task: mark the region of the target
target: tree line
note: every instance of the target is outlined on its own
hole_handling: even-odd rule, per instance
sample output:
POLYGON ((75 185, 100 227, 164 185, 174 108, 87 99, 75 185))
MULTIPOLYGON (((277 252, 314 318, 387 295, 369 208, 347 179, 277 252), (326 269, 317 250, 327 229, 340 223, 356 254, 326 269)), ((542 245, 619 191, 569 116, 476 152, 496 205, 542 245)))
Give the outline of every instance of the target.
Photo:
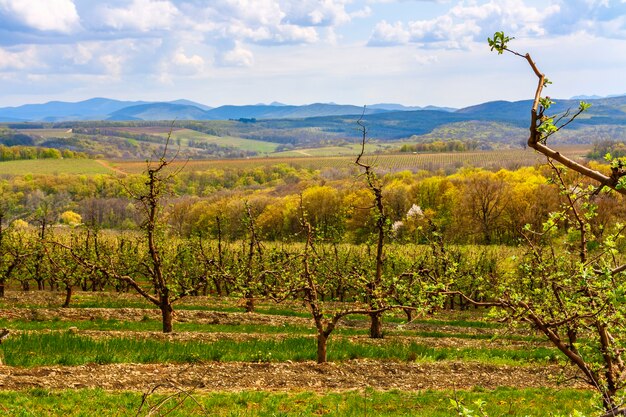
POLYGON ((77 152, 67 149, 58 150, 60 149, 35 146, 6 146, 0 144, 0 161, 23 160, 46 159, 83 159, 88 157, 88 155, 82 152, 77 152))
MULTIPOLYGON (((217 239, 216 217, 222 219, 219 232, 224 239, 237 240, 246 234, 246 228, 241 219, 246 216, 246 204, 257 225, 257 232, 263 241, 304 241, 298 219, 300 202, 308 214, 310 223, 318 235, 329 241, 367 243, 376 215, 371 206, 372 193, 353 170, 329 178, 325 173, 281 165, 271 167, 243 169, 215 169, 202 172, 182 172, 172 179, 172 193, 166 197, 164 208, 171 231, 182 237, 198 236, 217 239)), ((451 244, 518 244, 521 230, 527 223, 537 228, 551 213, 559 210, 560 199, 557 193, 551 192, 549 169, 540 167, 527 167, 516 170, 491 171, 466 168, 451 175, 421 172, 397 172, 381 176, 382 194, 393 239, 399 242, 425 243, 424 224, 428 218, 451 244), (414 214, 417 208, 424 213, 424 218, 417 218, 414 214)), ((31 224, 41 223, 43 215, 47 225, 61 224, 61 215, 68 210, 81 216, 82 222, 102 229, 137 230, 142 220, 121 182, 110 176, 44 176, 30 175, 26 177, 16 176, 0 180, 1 207, 3 227, 18 218, 31 224)), ((607 225, 624 216, 623 196, 616 193, 601 193, 594 199, 600 210, 589 226, 601 237, 607 225)), ((132 175, 125 180, 130 184, 139 184, 143 180, 141 175, 132 175)))

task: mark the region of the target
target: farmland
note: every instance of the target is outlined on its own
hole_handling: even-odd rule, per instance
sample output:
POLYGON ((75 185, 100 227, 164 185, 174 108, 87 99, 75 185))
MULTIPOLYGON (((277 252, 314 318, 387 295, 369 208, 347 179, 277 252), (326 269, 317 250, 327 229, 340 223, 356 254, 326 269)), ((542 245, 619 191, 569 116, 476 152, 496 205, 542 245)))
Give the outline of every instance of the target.
MULTIPOLYGON (((373 281, 376 215, 372 205, 372 193, 354 163, 355 155, 323 156, 356 149, 347 145, 301 151, 300 156, 167 161, 167 194, 149 200, 141 196, 147 182, 146 161, 71 159, 2 162, 2 211, 14 221, 2 230, 0 276, 0 327, 11 332, 0 346, 1 415, 79 415, 85 405, 103 415, 120 414, 268 416, 279 415, 389 415, 450 416, 465 408, 490 415, 544 416, 547 408, 564 416, 577 410, 590 415, 598 410, 598 397, 580 378, 580 372, 535 328, 495 321, 493 310, 472 307, 457 292, 491 302, 520 284, 528 253, 519 243, 526 224, 539 229, 549 213, 562 207, 557 193, 547 192, 549 171, 537 154, 527 149, 464 152, 369 154, 362 159, 379 173, 388 224, 396 229, 386 230, 380 283, 373 281), (157 201, 156 240, 167 287, 158 287, 148 245, 141 201, 157 201), (372 338, 372 299, 384 307, 381 338, 372 338), (157 306, 150 295, 169 288, 175 301, 157 306), (320 326, 334 324, 322 358, 320 354, 320 326), (480 198, 488 199, 487 221, 474 207, 480 198), (170 332, 165 322, 167 308, 171 313, 170 332)), ((600 230, 622 214, 619 196, 608 195, 601 201, 605 218, 589 217, 589 230, 600 230)), ((150 137, 119 139, 156 146, 170 133, 168 127, 130 132, 150 137)), ((555 253, 571 255, 571 234, 564 225, 556 231, 555 253)), ((208 134, 178 128, 172 131, 173 142, 212 140, 208 134)), ((580 161, 589 145, 562 146, 562 152, 580 161)), ((593 256, 602 260, 601 244, 592 243, 593 256)), ((534 284, 541 290, 542 270, 534 284)), ((623 240, 613 246, 623 250, 623 240)))
POLYGON ((41 159, 36 160, 4 161, 0 162, 0 175, 4 176, 25 175, 58 175, 62 174, 87 175, 112 174, 114 172, 96 160, 84 159, 41 159))
MULTIPOLYGON (((177 129, 171 132, 171 138, 182 145, 191 146, 190 142, 197 144, 202 144, 204 143, 233 147, 246 151, 257 153, 261 155, 266 155, 274 152, 279 144, 268 142, 229 136, 216 136, 203 133, 188 129, 177 129)), ((159 134, 166 137, 169 132, 164 132, 159 134)))
POLYGON ((156 391, 147 402, 152 405, 172 394, 165 409, 173 408, 183 399, 178 415, 277 415, 316 415, 323 410, 326 415, 374 415, 397 416, 418 413, 422 416, 448 416, 455 412, 449 400, 456 398, 469 406, 479 398, 488 402, 487 412, 497 415, 515 410, 512 415, 545 415, 542 406, 548 401, 564 413, 574 409, 589 411, 590 394, 574 382, 558 382, 561 369, 556 353, 537 337, 525 332, 512 334, 486 321, 481 311, 440 312, 406 324, 401 316, 390 315, 385 326, 386 338, 377 342, 367 338, 367 323, 357 317, 347 320, 328 348, 331 362, 320 366, 313 363, 314 344, 313 331, 305 310, 297 304, 260 303, 257 313, 241 313, 235 300, 224 298, 188 298, 178 306, 178 331, 168 336, 158 332, 158 315, 138 297, 125 294, 97 293, 77 293, 72 307, 59 310, 63 297, 55 292, 9 292, 1 303, 1 326, 11 329, 11 336, 0 348, 4 362, 2 380, 3 415, 14 415, 27 411, 43 410, 50 415, 74 415, 71 404, 80 402, 109 416, 107 408, 119 409, 122 414, 136 413, 141 404, 141 393, 156 391), (19 401, 14 397, 16 390, 21 390, 19 401))
MULTIPOLYGON (((444 170, 448 172, 453 172, 462 167, 474 167, 490 169, 511 168, 534 165, 543 163, 543 158, 530 149, 513 149, 511 150, 495 151, 459 152, 423 154, 380 154, 366 157, 382 172, 394 172, 406 170, 416 172, 421 170, 428 171, 444 170)), ((313 170, 336 169, 354 169, 354 156, 316 156, 322 153, 331 153, 335 151, 318 148, 310 156, 304 155, 310 151, 301 151, 298 157, 251 158, 247 159, 217 160, 198 160, 180 161, 175 163, 185 165, 185 170, 192 171, 200 171, 211 169, 264 167, 283 164, 299 168, 313 170)), ((112 161, 111 165, 120 170, 127 173, 141 173, 145 168, 145 162, 129 161, 112 161)), ((586 145, 564 147, 563 153, 571 155, 576 158, 581 158, 590 147, 586 145)), ((346 148, 348 152, 356 154, 355 148, 346 148)))
MULTIPOLYGON (((27 175, 4 175, 5 213, 24 213, 22 225, 4 230, 0 276, 4 297, 0 297, 0 327, 11 332, 0 346, 0 415, 80 415, 86 406, 102 415, 147 415, 174 410, 170 415, 226 415, 230 416, 315 415, 450 416, 464 407, 494 415, 545 416, 546 407, 565 416, 576 411, 596 413, 599 398, 578 378, 580 374, 535 328, 497 323, 488 309, 472 307, 455 295, 432 299, 419 292, 434 278, 448 290, 497 298, 498 282, 512 280, 507 289, 515 287, 517 264, 528 254, 516 243, 529 213, 558 208, 559 202, 545 197, 545 168, 536 167, 537 155, 523 149, 500 152, 376 155, 366 158, 375 162, 387 191, 383 203, 395 208, 389 220, 407 222, 386 243, 387 260, 383 264, 384 305, 400 303, 413 309, 410 316, 401 308, 386 309, 382 323, 383 338, 370 338, 370 318, 361 313, 347 313, 327 341, 327 362, 319 363, 319 331, 311 314, 312 298, 305 291, 313 285, 321 291, 319 305, 328 321, 343 311, 367 311, 373 259, 371 213, 362 214, 371 200, 364 187, 357 185, 352 157, 255 158, 234 160, 173 162, 172 186, 180 195, 166 206, 167 239, 159 240, 159 251, 175 294, 186 295, 173 303, 173 332, 164 333, 163 311, 111 274, 123 271, 150 295, 156 287, 147 266, 149 251, 139 232, 143 221, 126 195, 145 182, 146 162, 75 160, 51 160, 56 163, 91 163, 127 174, 123 180, 109 175, 55 175, 34 170, 27 175), (495 183, 507 198, 494 200, 500 217, 490 217, 488 230, 471 211, 472 197, 495 183), (473 163, 498 170, 467 169, 452 173, 398 172, 421 164, 444 171, 456 157, 463 166, 473 163), (308 255, 299 216, 306 211, 319 234, 315 255, 308 255), (78 216, 103 225, 104 230, 61 220, 70 208, 78 216), (416 201, 430 217, 411 220, 408 214, 416 201), (34 182, 66 193, 61 196, 32 191, 34 182), (502 164, 526 165, 514 171, 500 170, 502 164), (106 273, 95 272, 106 259, 106 273), (445 225, 439 232, 428 224, 445 225), (314 284, 302 284, 307 276, 314 284), (72 247, 72 257, 63 247, 72 247)), ((618 216, 621 208, 606 197, 605 213, 618 216)), ((585 149, 575 146, 566 151, 577 157, 585 149)), ((555 250, 567 254, 567 243, 555 250)))

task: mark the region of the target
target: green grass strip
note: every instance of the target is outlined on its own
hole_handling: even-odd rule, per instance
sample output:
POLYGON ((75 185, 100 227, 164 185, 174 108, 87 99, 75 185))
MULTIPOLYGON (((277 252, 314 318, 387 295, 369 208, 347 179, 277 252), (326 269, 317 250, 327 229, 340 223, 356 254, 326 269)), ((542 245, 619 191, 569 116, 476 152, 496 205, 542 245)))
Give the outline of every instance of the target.
MULTIPOLYGON (((282 339, 257 339, 240 341, 222 340, 212 342, 190 341, 175 341, 108 337, 97 339, 64 332, 50 333, 23 333, 7 339, 0 347, 0 352, 6 365, 25 367, 49 365, 80 365, 90 363, 163 363, 167 362, 190 363, 201 361, 237 361, 254 362, 314 360, 316 350, 314 337, 289 337, 282 339)), ((353 341, 344 338, 337 337, 329 339, 328 358, 332 361, 355 359, 369 359, 423 361, 468 360, 496 364, 526 364, 530 362, 541 362, 556 361, 559 355, 555 349, 543 348, 516 349, 488 348, 435 348, 416 343, 403 343, 389 338, 381 343, 371 343, 368 339, 353 341)))
MULTIPOLYGON (((491 391, 476 389, 472 391, 426 391, 415 393, 396 391, 383 392, 370 390, 323 394, 308 392, 277 393, 258 391, 249 391, 230 393, 195 394, 183 401, 178 396, 163 404, 162 413, 175 408, 168 416, 177 417, 196 415, 239 417, 282 417, 307 416, 354 417, 371 416, 390 417, 409 416, 432 417, 449 417, 457 414, 450 399, 455 398, 466 406, 475 410, 474 401, 486 401, 485 411, 489 416, 538 417, 571 415, 576 410, 593 416, 593 394, 589 391, 538 389, 513 389, 504 388, 491 391)), ((141 403, 141 393, 121 392, 117 393, 88 389, 53 392, 42 389, 35 389, 25 392, 0 392, 0 416, 15 417, 50 416, 82 417, 98 415, 102 417, 136 415, 141 403)), ((162 393, 148 397, 150 404, 156 404, 165 398, 162 393)), ((139 415, 147 415, 145 407, 139 415)))
MULTIPOLYGON (((0 319, 0 328, 6 328, 10 330, 27 330, 31 331, 44 330, 67 330, 72 327, 82 330, 111 331, 149 331, 158 332, 162 331, 162 321, 151 319, 136 321, 126 321, 114 319, 77 320, 70 321, 62 320, 41 321, 0 319)), ((302 326, 287 324, 276 325, 254 324, 216 324, 184 322, 175 324, 175 332, 205 332, 210 333, 214 332, 227 333, 310 335, 314 335, 317 331, 311 326, 302 326)), ((434 339, 449 338, 476 340, 494 340, 494 334, 481 334, 415 330, 389 330, 385 332, 386 336, 415 336, 434 339)), ((366 328, 352 328, 338 327, 333 334, 348 336, 367 335, 370 331, 366 328)), ((542 337, 511 335, 499 335, 496 339, 516 341, 539 342, 545 341, 542 337)))

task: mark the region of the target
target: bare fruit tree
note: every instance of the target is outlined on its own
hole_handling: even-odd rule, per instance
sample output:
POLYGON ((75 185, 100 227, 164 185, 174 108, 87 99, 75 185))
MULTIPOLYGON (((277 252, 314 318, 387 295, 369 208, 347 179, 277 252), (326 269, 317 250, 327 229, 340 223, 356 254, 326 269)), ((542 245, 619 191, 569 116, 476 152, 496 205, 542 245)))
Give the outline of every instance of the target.
POLYGON ((162 316, 162 327, 165 334, 173 331, 173 304, 181 298, 194 293, 205 285, 209 275, 207 268, 193 268, 197 266, 207 265, 207 262, 190 262, 183 264, 175 261, 180 254, 181 250, 167 233, 163 212, 165 204, 164 199, 169 195, 171 182, 181 169, 172 170, 171 166, 177 155, 168 158, 168 147, 171 135, 171 130, 163 150, 157 162, 148 161, 143 183, 126 185, 127 192, 136 202, 141 212, 143 221, 141 227, 142 234, 137 241, 130 243, 134 248, 135 255, 126 257, 131 260, 123 265, 119 260, 123 257, 116 252, 107 257, 101 255, 96 259, 83 256, 75 247, 60 245, 69 249, 76 260, 89 270, 96 271, 115 281, 124 283, 161 310, 162 316), (195 273, 194 279, 189 278, 189 272, 195 273))
POLYGON ((374 275, 366 280, 366 290, 368 302, 371 312, 369 313, 370 319, 370 338, 383 338, 382 323, 382 316, 385 310, 385 302, 383 294, 383 282, 384 250, 386 237, 389 227, 389 220, 383 202, 383 187, 382 182, 375 172, 371 164, 364 161, 365 147, 367 140, 367 129, 361 117, 357 122, 362 134, 360 151, 354 163, 363 169, 364 175, 368 188, 374 194, 373 207, 375 213, 376 243, 375 266, 374 275))

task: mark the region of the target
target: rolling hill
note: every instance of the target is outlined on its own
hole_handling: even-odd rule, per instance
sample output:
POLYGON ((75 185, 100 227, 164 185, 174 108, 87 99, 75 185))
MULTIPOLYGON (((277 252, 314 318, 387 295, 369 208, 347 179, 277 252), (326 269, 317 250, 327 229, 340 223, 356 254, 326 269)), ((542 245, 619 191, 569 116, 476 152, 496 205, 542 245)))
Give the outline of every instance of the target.
MULTIPOLYGON (((243 106, 221 106, 213 109, 185 100, 167 103, 123 102, 104 99, 93 99, 78 103, 62 103, 58 102, 1 109, 0 145, 33 145, 73 150, 114 158, 137 158, 158 148, 175 120, 176 138, 184 147, 188 158, 216 157, 223 158, 268 155, 274 152, 302 151, 312 148, 330 148, 323 153, 358 142, 362 133, 356 123, 364 112, 362 107, 356 106, 318 103, 304 106, 294 106, 278 103, 243 106), (90 120, 96 115, 116 108, 107 115, 107 120, 90 120), (27 117, 40 117, 36 123, 19 123, 27 117), (81 121, 67 121, 69 112, 74 112, 81 121), (42 121, 58 118, 52 122, 42 121)), ((386 109, 366 107, 363 121, 367 128, 368 138, 382 144, 386 152, 399 149, 404 144, 430 144, 459 141, 469 149, 499 149, 520 147, 527 139, 531 100, 513 102, 493 101, 459 109, 415 110, 401 105, 381 104, 386 109)), ((598 140, 626 140, 626 96, 589 99, 592 107, 552 140, 572 144, 588 144, 598 140)), ((557 100, 549 112, 576 112, 578 100, 557 100)))

